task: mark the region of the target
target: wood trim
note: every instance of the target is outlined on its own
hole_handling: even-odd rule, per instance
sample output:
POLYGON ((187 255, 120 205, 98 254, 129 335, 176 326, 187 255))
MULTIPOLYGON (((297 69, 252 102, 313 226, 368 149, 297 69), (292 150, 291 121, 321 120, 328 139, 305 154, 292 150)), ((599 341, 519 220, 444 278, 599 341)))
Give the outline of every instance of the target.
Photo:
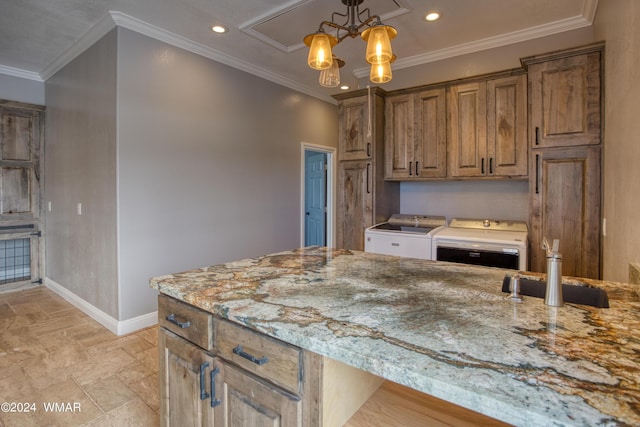
POLYGON ((569 57, 603 51, 605 47, 605 41, 601 41, 596 43, 577 47, 572 49, 566 49, 559 51, 554 51, 542 54, 525 57, 520 59, 521 63, 525 70, 527 69, 529 65, 546 62, 569 57))

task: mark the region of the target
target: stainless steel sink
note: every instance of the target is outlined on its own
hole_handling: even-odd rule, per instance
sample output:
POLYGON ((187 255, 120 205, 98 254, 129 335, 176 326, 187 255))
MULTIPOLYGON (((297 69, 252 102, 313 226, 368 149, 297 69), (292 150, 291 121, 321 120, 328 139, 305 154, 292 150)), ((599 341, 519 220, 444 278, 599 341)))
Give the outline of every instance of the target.
MULTIPOLYGON (((563 283, 562 286, 563 299, 565 303, 569 303, 585 305, 601 308, 609 308, 609 303, 607 293, 602 289, 585 284, 583 285, 578 285, 563 283)), ((546 281, 520 278, 520 295, 540 298, 545 299, 546 281)), ((502 292, 510 293, 510 287, 511 275, 506 275, 503 281, 502 292)))

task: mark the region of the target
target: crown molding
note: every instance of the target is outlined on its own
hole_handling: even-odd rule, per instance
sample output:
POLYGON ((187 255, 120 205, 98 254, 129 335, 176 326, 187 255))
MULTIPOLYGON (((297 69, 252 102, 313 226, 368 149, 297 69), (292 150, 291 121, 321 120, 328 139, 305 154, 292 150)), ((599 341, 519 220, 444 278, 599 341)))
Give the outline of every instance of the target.
MULTIPOLYGON (((577 29, 592 25, 596 10, 598 0, 586 0, 582 15, 577 16, 497 36, 466 43, 435 51, 398 60, 394 62, 393 68, 397 70, 425 64, 454 57, 526 41, 577 29)), ((370 72, 369 66, 353 70, 354 75, 359 78, 368 77, 370 72)))
POLYGON ((8 66, 0 65, 0 74, 2 74, 22 78, 41 82, 45 81, 41 77, 39 73, 25 70, 8 66))
POLYGON ((326 95, 319 93, 305 85, 300 84, 279 74, 267 70, 217 50, 198 43, 155 26, 138 19, 117 11, 111 11, 111 16, 116 25, 147 36, 157 40, 202 56, 254 75, 313 97, 318 98, 331 103, 336 103, 333 99, 326 95))
POLYGON ((589 25, 593 24, 595 17, 599 0, 586 0, 584 4, 582 16, 589 22, 589 25))

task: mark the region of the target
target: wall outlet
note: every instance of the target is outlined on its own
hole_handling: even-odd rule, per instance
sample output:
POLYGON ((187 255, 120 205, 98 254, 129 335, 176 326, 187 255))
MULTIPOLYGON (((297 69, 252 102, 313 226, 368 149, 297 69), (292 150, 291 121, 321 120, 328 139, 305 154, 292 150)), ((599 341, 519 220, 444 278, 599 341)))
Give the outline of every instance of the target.
POLYGON ((53 202, 49 201, 47 207, 48 211, 51 212, 52 210, 52 203, 53 202))
POLYGON ((82 215, 82 203, 78 202, 80 203, 77 203, 77 213, 78 215, 82 215))

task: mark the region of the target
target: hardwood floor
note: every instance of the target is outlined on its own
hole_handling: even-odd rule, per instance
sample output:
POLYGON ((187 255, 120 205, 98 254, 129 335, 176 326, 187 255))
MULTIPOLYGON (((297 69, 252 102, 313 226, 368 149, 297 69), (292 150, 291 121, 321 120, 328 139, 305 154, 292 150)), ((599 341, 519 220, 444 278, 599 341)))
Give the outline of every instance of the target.
POLYGON ((148 328, 129 335, 118 337, 46 288, 41 287, 17 292, 0 293, 0 406, 0 427, 28 426, 158 426, 159 422, 157 327, 148 328))

